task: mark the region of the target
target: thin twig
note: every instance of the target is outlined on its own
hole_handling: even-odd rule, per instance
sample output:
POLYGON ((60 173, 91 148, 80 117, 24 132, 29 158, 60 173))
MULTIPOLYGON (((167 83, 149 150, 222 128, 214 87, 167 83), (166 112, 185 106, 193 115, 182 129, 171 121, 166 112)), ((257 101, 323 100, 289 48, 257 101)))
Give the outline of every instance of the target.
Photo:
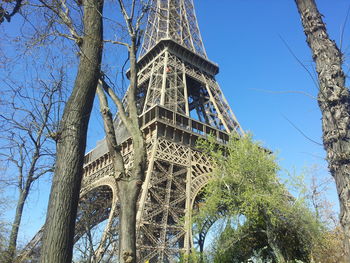
POLYGON ((317 98, 306 92, 302 91, 275 91, 271 90, 261 89, 260 89, 253 88, 249 90, 254 90, 264 92, 278 94, 292 93, 301 94, 306 96, 317 101, 317 98))
POLYGON ((287 116, 282 115, 284 118, 285 119, 300 133, 307 139, 312 142, 320 146, 322 146, 324 145, 312 139, 308 136, 299 128, 291 121, 286 117, 287 116))

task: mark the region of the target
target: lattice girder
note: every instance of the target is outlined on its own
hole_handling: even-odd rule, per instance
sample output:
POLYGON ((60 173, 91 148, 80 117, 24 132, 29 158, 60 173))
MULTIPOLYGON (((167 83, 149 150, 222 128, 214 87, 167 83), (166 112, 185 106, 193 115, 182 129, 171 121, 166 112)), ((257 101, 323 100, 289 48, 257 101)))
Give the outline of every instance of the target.
POLYGON ((193 191, 198 192, 200 188, 206 184, 201 179, 199 184, 197 178, 200 178, 204 173, 208 174, 212 169, 212 163, 209 157, 184 145, 178 144, 163 138, 158 138, 153 155, 149 156, 151 163, 148 165, 153 168, 147 172, 145 183, 141 194, 138 217, 139 241, 138 245, 140 253, 140 263, 149 260, 152 262, 172 262, 180 256, 180 254, 190 251, 193 246, 192 235, 187 228, 190 218, 192 207, 196 197, 192 193, 193 191), (184 220, 188 224, 183 225, 184 220), (200 165, 201 169, 197 169, 200 165))
POLYGON ((139 104, 143 104, 142 112, 144 113, 155 105, 163 106, 171 110, 185 115, 191 117, 195 117, 200 121, 227 132, 235 132, 239 134, 244 134, 235 116, 227 102, 214 76, 216 73, 201 67, 202 64, 211 63, 206 61, 201 64, 198 59, 194 56, 192 61, 198 63, 196 64, 191 62, 180 56, 181 52, 181 46, 174 46, 169 42, 160 42, 159 50, 159 54, 149 59, 147 63, 143 61, 140 62, 141 69, 138 75, 138 82, 142 90, 146 93, 146 98, 139 104))
POLYGON ((206 52, 202 40, 197 21, 192 0, 152 0, 146 29, 143 42, 141 49, 140 56, 144 55, 148 52, 162 39, 171 39, 182 45, 197 54, 203 57, 206 57, 206 52))
MULTIPOLYGON (((143 262, 147 260, 151 262, 173 262, 183 253, 188 252, 193 248, 191 229, 189 225, 191 212, 196 199, 196 194, 208 182, 212 168, 212 160, 207 155, 185 145, 179 144, 163 138, 148 140, 148 167, 146 177, 140 197, 138 208, 138 248, 139 254, 138 262, 143 262)), ((118 214, 118 207, 116 182, 106 167, 110 166, 109 158, 103 157, 104 161, 96 160, 96 164, 88 164, 96 168, 85 169, 81 203, 88 197, 90 201, 96 197, 96 202, 88 202, 88 211, 110 211, 114 209, 113 216, 106 214, 94 217, 79 212, 79 216, 82 220, 88 216, 90 227, 95 225, 108 218, 110 223, 118 214), (101 197, 105 191, 108 196, 108 202, 101 206, 101 197), (104 186, 108 186, 112 190, 106 192, 104 186), (96 192, 97 196, 88 193, 94 193, 97 189, 103 189, 96 192)), ((31 255, 35 258, 40 256, 41 236, 40 236, 35 238, 35 245, 31 245, 32 251, 36 251, 36 255, 31 255)), ((77 224, 78 236, 82 236, 84 225, 77 224)))
POLYGON ((180 254, 181 252, 177 243, 181 237, 185 234, 184 229, 180 225, 180 219, 184 216, 185 210, 185 199, 177 199, 178 196, 184 196, 185 192, 180 185, 184 183, 184 179, 186 178, 187 170, 185 167, 178 166, 171 163, 159 161, 155 161, 155 163, 151 181, 151 187, 145 191, 148 191, 144 209, 143 207, 138 208, 144 210, 140 223, 142 226, 139 235, 148 237, 139 239, 139 244, 140 261, 142 262, 148 259, 154 262, 169 262, 169 248, 173 251, 172 255, 180 254), (142 249, 143 246, 150 245, 151 241, 158 251, 156 256, 150 259, 147 252, 142 249), (167 179, 165 180, 157 180, 159 176, 167 179), (182 183, 175 183, 178 179, 182 183))

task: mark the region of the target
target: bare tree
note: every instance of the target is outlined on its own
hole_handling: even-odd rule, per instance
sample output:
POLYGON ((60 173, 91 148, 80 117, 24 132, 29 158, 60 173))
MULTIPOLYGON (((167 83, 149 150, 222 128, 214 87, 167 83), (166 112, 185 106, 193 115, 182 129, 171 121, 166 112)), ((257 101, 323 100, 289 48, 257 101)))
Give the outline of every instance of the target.
POLYGON ((311 256, 311 262, 336 263, 343 262, 344 248, 342 244, 344 240, 344 235, 338 219, 338 213, 335 209, 334 204, 330 202, 328 193, 330 189, 330 184, 333 183, 333 178, 329 176, 323 178, 322 174, 318 173, 318 169, 315 165, 310 171, 310 183, 305 190, 305 197, 308 201, 311 209, 315 212, 316 221, 320 227, 319 232, 314 237, 311 256))
POLYGON ((334 204, 330 202, 327 198, 327 194, 329 190, 329 185, 334 182, 332 177, 323 178, 318 174, 314 171, 311 177, 311 181, 306 193, 306 198, 309 200, 311 207, 315 213, 316 218, 317 222, 323 225, 327 226, 332 229, 339 225, 338 214, 334 210, 334 204))
POLYGON ((126 104, 121 100, 102 77, 100 84, 97 89, 100 105, 100 109, 103 117, 108 149, 113 161, 114 175, 117 181, 118 195, 118 199, 120 203, 119 228, 119 262, 132 263, 136 263, 136 224, 137 202, 143 181, 146 164, 146 151, 144 138, 139 125, 137 102, 137 88, 138 90, 137 76, 138 70, 136 57, 141 35, 140 32, 141 21, 148 8, 148 3, 141 4, 140 12, 135 12, 137 0, 132 1, 128 10, 123 0, 118 0, 121 12, 124 18, 129 38, 129 41, 125 43, 114 41, 114 43, 123 45, 127 47, 130 67, 128 78, 130 82, 125 98, 126 104), (133 150, 132 165, 129 169, 124 161, 119 143, 114 128, 112 114, 107 100, 106 93, 112 100, 118 110, 118 116, 130 135, 132 140, 133 150))
POLYGON ((327 153, 327 159, 330 171, 335 180, 337 188, 340 204, 340 222, 344 230, 345 237, 344 244, 346 253, 344 262, 350 262, 350 204, 349 200, 350 192, 350 132, 349 128, 350 120, 350 96, 348 88, 345 85, 345 75, 342 66, 342 54, 335 42, 330 39, 321 15, 316 6, 315 0, 295 0, 301 19, 307 41, 313 55, 313 59, 316 64, 316 70, 318 75, 319 87, 318 102, 322 115, 323 143, 325 149, 327 153))
POLYGON ((59 109, 63 102, 62 97, 63 72, 60 70, 58 76, 51 75, 52 79, 50 82, 39 79, 35 80, 37 87, 15 87, 11 85, 7 94, 7 99, 2 106, 2 112, 0 115, 0 136, 2 143, 1 147, 0 160, 12 168, 7 170, 12 173, 7 179, 3 177, 4 183, 15 185, 18 196, 15 215, 13 220, 5 262, 12 262, 16 251, 18 234, 22 218, 24 206, 33 184, 38 179, 44 175, 53 172, 55 145, 53 138, 57 125, 57 119, 59 119, 59 109))

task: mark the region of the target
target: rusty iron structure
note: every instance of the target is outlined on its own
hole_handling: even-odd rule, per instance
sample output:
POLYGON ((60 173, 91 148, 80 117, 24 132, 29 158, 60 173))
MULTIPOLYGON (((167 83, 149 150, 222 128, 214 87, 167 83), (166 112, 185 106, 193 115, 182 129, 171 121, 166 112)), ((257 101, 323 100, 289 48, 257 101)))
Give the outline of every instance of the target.
MULTIPOLYGON (((196 140, 210 135, 215 137, 218 143, 225 144, 232 132, 242 135, 243 131, 215 79, 215 75, 220 71, 218 65, 208 60, 198 26, 194 8, 193 0, 153 0, 148 17, 148 21, 138 60, 138 81, 139 117, 142 130, 146 139, 147 147, 148 165, 138 204, 137 220, 138 242, 138 262, 176 262, 181 254, 190 252, 194 245, 191 221, 191 216, 199 201, 198 194, 208 182, 213 166, 211 158, 196 148, 196 140)), ((104 139, 90 152, 85 155, 84 173, 76 229, 76 241, 86 232, 86 225, 90 228, 105 220, 116 228, 118 221, 118 202, 116 180, 113 175, 113 167, 104 139)), ((132 165, 133 151, 132 142, 122 124, 117 117, 115 126, 125 161, 128 165, 132 165)), ((42 231, 40 231, 28 245, 23 254, 36 254, 40 253, 42 231)), ((207 229, 196 238, 202 250, 207 229)))

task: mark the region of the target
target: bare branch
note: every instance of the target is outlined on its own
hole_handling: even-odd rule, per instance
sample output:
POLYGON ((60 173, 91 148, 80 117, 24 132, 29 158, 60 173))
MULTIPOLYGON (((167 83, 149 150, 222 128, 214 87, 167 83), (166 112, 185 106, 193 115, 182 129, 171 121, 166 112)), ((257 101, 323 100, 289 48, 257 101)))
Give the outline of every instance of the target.
POLYGON ((341 32, 340 41, 339 49, 342 50, 342 48, 344 36, 345 29, 349 18, 350 12, 350 5, 349 5, 346 15, 344 22, 342 26, 341 32))
POLYGON ((2 5, 0 3, 0 24, 4 21, 4 17, 7 21, 8 22, 10 22, 12 17, 17 13, 19 12, 22 5, 23 0, 16 0, 16 4, 11 13, 9 13, 3 9, 2 5))
POLYGON ((313 82, 315 87, 319 90, 319 84, 317 80, 315 78, 311 73, 309 69, 305 66, 293 51, 288 44, 283 38, 282 36, 279 36, 281 40, 287 48, 288 50, 296 61, 299 63, 308 74, 313 82))
POLYGON ((277 94, 292 93, 301 94, 306 96, 312 99, 317 101, 317 98, 310 94, 306 92, 302 91, 296 91, 298 90, 292 91, 294 90, 290 91, 278 91, 262 89, 254 89, 256 88, 250 90, 254 90, 264 92, 277 94))
POLYGON ((127 26, 128 30, 130 36, 134 36, 135 34, 134 29, 132 23, 132 18, 129 17, 126 10, 124 5, 123 0, 118 0, 119 5, 124 18, 125 22, 127 26))
MULTIPOLYGON (((126 128, 130 127, 131 123, 131 122, 125 111, 124 106, 122 102, 119 98, 115 93, 111 87, 102 79, 100 79, 100 83, 105 92, 109 95, 112 100, 116 105, 118 109, 118 113, 121 119, 126 126, 126 128)), ((132 132, 130 131, 128 130, 128 132, 132 132)))
POLYGON ((307 139, 312 142, 320 146, 323 146, 323 144, 316 141, 312 139, 308 136, 299 128, 285 116, 283 116, 293 127, 307 139))
POLYGON ((72 36, 67 36, 66 34, 62 34, 62 36, 64 36, 75 41, 79 47, 81 45, 81 41, 82 37, 80 36, 76 30, 69 13, 69 9, 66 4, 66 0, 60 0, 56 2, 57 6, 55 6, 47 4, 45 0, 39 0, 45 7, 49 9, 53 12, 61 19, 62 23, 66 26, 69 31, 71 35, 72 36))
POLYGON ((121 45, 128 47, 130 46, 126 43, 118 41, 108 40, 104 40, 105 43, 110 43, 114 44, 121 45))
POLYGON ((112 115, 110 111, 108 106, 108 102, 103 90, 103 85, 104 84, 100 83, 97 88, 97 94, 99 99, 100 105, 100 109, 103 117, 107 143, 108 148, 111 156, 112 156, 113 160, 114 168, 116 175, 117 178, 121 177, 124 172, 124 162, 120 152, 120 146, 118 145, 116 137, 115 132, 112 115))

